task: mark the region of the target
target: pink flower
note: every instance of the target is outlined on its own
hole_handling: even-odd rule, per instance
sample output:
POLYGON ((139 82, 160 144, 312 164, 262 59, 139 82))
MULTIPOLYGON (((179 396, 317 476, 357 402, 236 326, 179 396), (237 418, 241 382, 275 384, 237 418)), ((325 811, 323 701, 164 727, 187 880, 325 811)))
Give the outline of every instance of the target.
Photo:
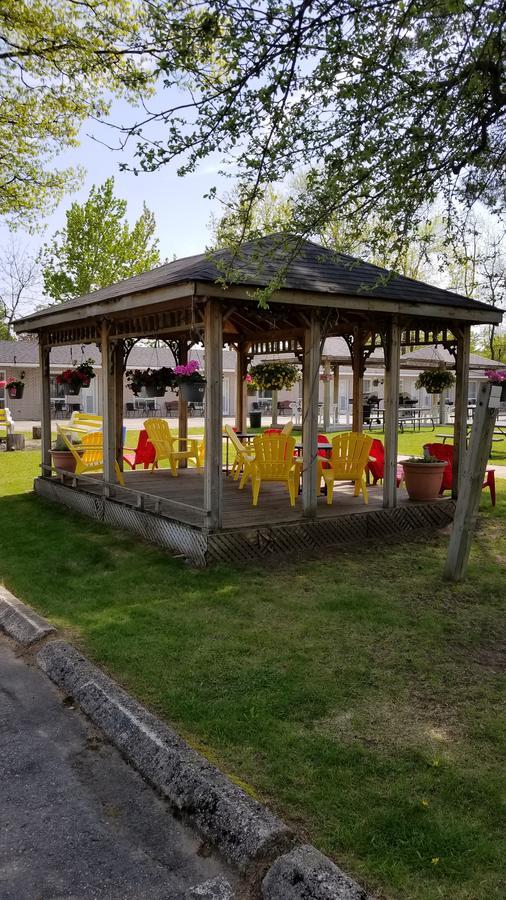
POLYGON ((499 370, 487 369, 484 373, 488 380, 495 383, 500 383, 506 381, 506 370, 499 370))
POLYGON ((1 380, 0 383, 0 389, 6 388, 7 384, 6 380, 1 380))
POLYGON ((199 362, 196 360, 190 360, 187 364, 175 366, 173 370, 174 374, 180 376, 188 376, 193 374, 199 370, 200 368, 199 362))
POLYGON ((245 377, 244 381, 249 384, 253 383, 253 377, 249 374, 248 373, 245 377))

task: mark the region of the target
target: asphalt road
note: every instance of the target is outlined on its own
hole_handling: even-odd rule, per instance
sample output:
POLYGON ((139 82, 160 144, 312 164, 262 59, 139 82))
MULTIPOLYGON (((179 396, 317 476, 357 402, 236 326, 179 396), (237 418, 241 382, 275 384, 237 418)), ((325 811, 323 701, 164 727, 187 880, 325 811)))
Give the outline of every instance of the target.
POLYGON ((205 850, 199 839, 172 816, 168 807, 87 721, 37 668, 17 657, 8 641, 0 636, 0 900, 82 900, 96 897, 102 900, 141 900, 182 898, 188 888, 226 873, 222 864, 205 850))

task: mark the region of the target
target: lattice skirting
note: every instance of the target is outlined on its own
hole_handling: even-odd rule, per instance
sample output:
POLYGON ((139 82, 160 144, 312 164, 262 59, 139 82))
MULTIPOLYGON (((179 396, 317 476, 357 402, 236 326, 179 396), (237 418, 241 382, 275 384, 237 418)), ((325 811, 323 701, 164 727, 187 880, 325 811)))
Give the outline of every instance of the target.
POLYGON ((35 492, 40 496, 63 505, 91 518, 136 534, 153 543, 182 554, 196 564, 202 566, 206 564, 207 537, 203 532, 179 522, 131 507, 126 504, 74 489, 48 479, 36 478, 34 485, 35 492))
POLYGON ((418 531, 431 531, 447 526, 453 519, 456 503, 449 499, 438 502, 371 511, 359 512, 334 518, 324 518, 281 525, 212 533, 208 535, 207 560, 228 562, 250 560, 276 553, 295 553, 348 543, 360 543, 366 540, 379 539, 389 536, 408 534, 418 531))
POLYGON ((276 553, 288 554, 314 550, 346 543, 355 543, 397 535, 409 534, 419 530, 431 531, 444 527, 454 519, 455 503, 450 499, 424 504, 403 505, 394 509, 368 510, 346 515, 278 525, 209 533, 171 519, 131 507, 121 502, 71 488, 53 480, 37 478, 34 486, 36 493, 45 498, 62 504, 91 518, 133 533, 153 543, 181 554, 199 566, 218 561, 229 563, 258 559, 276 553))

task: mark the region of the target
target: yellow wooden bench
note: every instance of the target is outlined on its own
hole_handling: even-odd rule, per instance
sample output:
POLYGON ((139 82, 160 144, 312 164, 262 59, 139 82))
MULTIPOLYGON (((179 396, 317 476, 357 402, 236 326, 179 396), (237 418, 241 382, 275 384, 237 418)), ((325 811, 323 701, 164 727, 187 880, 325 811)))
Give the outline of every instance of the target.
POLYGON ((102 430, 103 426, 103 417, 98 415, 94 415, 87 413, 77 411, 73 411, 68 427, 66 425, 66 430, 71 430, 75 432, 85 432, 102 430))
POLYGON ((0 409, 0 429, 5 430, 5 436, 12 433, 13 427, 13 421, 9 409, 5 408, 6 409, 0 409))

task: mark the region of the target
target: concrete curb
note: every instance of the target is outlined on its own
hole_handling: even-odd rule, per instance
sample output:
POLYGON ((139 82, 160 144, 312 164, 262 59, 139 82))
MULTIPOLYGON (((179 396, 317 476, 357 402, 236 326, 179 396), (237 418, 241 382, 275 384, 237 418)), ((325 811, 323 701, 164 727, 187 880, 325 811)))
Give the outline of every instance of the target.
POLYGON ((24 646, 28 646, 50 634, 55 632, 55 628, 31 609, 20 601, 5 588, 0 585, 0 628, 10 637, 24 646))
POLYGON ((110 679, 90 663, 70 645, 62 641, 50 641, 37 653, 39 667, 62 689, 77 700, 85 713, 108 737, 143 776, 162 793, 190 824, 218 848, 226 860, 233 864, 252 881, 259 879, 273 860, 291 845, 291 834, 287 826, 264 807, 226 779, 224 775, 195 751, 173 730, 159 721, 110 679))
POLYGON ((262 883, 262 900, 374 900, 369 894, 312 845, 303 845, 278 858, 269 870, 262 883))

